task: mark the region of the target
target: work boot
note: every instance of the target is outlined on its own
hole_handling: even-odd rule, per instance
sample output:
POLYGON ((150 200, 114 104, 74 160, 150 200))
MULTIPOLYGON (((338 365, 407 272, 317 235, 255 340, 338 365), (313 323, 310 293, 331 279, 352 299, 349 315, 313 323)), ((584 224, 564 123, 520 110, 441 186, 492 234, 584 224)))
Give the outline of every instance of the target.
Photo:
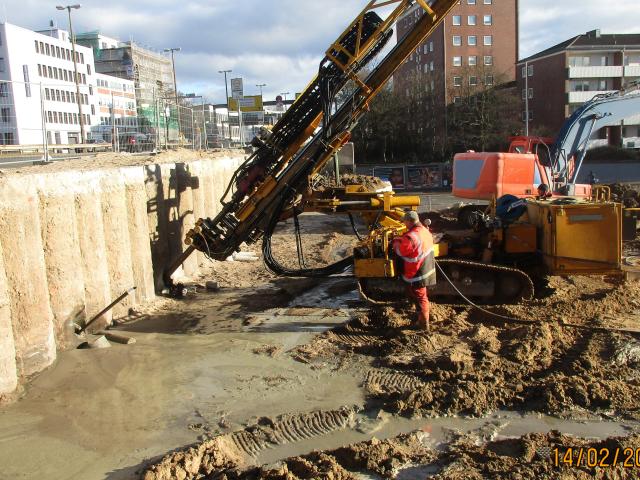
POLYGON ((430 329, 429 318, 429 314, 425 312, 420 311, 419 313, 418 311, 418 319, 417 324, 420 330, 429 331, 430 329))

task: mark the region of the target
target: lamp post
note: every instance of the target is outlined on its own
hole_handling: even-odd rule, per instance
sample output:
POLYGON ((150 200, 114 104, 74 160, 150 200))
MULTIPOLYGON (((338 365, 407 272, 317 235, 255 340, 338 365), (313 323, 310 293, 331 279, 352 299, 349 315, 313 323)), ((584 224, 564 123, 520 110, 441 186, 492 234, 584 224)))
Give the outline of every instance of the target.
POLYGON ((264 117, 265 115, 263 93, 263 87, 267 86, 267 84, 263 83, 261 84, 257 84, 256 87, 257 87, 260 89, 261 107, 262 118, 261 120, 264 125, 264 117))
POLYGON ((178 126, 178 140, 180 141, 181 128, 180 113, 178 99, 178 94, 176 77, 176 73, 174 56, 174 52, 182 51, 180 47, 176 47, 172 48, 165 48, 164 51, 166 53, 171 52, 172 70, 174 85, 174 90, 176 106, 178 126))
MULTIPOLYGON (((226 101, 225 101, 227 112, 227 118, 229 118, 229 99, 228 90, 227 75, 228 73, 232 73, 232 70, 222 70, 217 73, 224 74, 225 83, 226 101)), ((231 140, 231 135, 230 126, 229 129, 229 140, 231 140)))
POLYGON ((281 92, 281 94, 284 98, 285 112, 287 109, 286 103, 287 99, 287 95, 291 94, 289 93, 291 92, 281 92))
POLYGON ((84 120, 82 112, 82 100, 79 83, 79 76, 77 64, 75 44, 75 39, 73 31, 71 16, 71 9, 81 9, 81 4, 73 4, 75 5, 59 6, 61 5, 56 6, 56 10, 67 10, 68 14, 69 31, 70 33, 72 48, 72 52, 74 68, 74 77, 76 88, 76 97, 78 109, 80 130, 80 143, 84 143, 85 139, 85 135, 84 120))

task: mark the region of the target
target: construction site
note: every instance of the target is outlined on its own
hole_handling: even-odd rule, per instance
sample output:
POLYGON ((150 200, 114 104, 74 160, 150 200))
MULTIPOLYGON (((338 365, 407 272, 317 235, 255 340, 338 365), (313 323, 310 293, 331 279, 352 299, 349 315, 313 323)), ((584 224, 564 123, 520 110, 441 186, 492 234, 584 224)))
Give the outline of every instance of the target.
POLYGON ((451 192, 398 194, 387 179, 340 173, 336 153, 351 140, 351 132, 398 67, 441 23, 458 0, 419 1, 371 1, 324 54, 318 74, 272 129, 263 129, 246 148, 209 151, 174 150, 150 154, 107 153, 0 172, 0 478, 185 480, 206 479, 635 479, 640 467, 640 184, 579 184, 579 175, 592 133, 640 113, 640 90, 632 88, 594 97, 570 115, 555 139, 516 136, 506 152, 465 152, 454 156, 451 192), (387 46, 396 20, 416 3, 425 12, 392 49, 387 46))

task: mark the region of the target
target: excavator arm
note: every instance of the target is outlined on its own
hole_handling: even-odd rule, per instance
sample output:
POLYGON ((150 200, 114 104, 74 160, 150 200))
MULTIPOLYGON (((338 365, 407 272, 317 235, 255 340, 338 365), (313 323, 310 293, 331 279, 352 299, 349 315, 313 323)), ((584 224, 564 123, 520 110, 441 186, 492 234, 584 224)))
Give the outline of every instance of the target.
MULTIPOLYGON (((275 272, 286 273, 270 256, 270 237, 285 211, 292 208, 302 197, 310 195, 309 178, 320 170, 349 139, 351 130, 366 112, 371 101, 384 87, 393 74, 402 64, 425 40, 458 2, 457 0, 372 0, 329 48, 320 64, 318 74, 273 129, 268 138, 258 141, 259 147, 236 171, 221 201, 223 208, 215 218, 200 219, 184 240, 189 246, 165 272, 165 282, 171 285, 171 275, 193 251, 198 250, 213 259, 223 260, 239 249, 242 242, 254 243, 262 239, 266 264, 275 272), (362 75, 364 67, 380 54, 393 34, 392 26, 405 12, 415 7, 424 11, 411 30, 390 49, 364 79, 362 75), (348 85, 355 86, 339 108, 334 108, 335 95, 348 85)), ((352 264, 353 259, 349 258, 324 268, 295 271, 299 276, 323 276, 341 272, 352 264)))
POLYGON ((575 195, 575 185, 588 149, 588 143, 593 133, 604 127, 619 125, 621 121, 640 113, 640 88, 635 85, 628 89, 608 94, 598 95, 577 109, 565 122, 551 150, 552 163, 551 168, 555 183, 555 190, 565 195, 575 195))

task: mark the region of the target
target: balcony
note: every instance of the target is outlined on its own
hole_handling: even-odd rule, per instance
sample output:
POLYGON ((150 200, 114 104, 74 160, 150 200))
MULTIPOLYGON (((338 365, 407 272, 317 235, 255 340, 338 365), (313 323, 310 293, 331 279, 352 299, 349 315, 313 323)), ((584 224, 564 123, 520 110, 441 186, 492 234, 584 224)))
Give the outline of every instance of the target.
POLYGON ((581 104, 586 102, 590 100, 595 96, 601 94, 613 93, 613 90, 606 91, 596 91, 574 92, 568 92, 568 104, 581 104))
POLYGON ((640 66, 626 66, 625 69, 625 77, 640 77, 640 66))
POLYGON ((569 79, 586 78, 620 78, 623 74, 623 66, 592 66, 590 67, 569 67, 569 79))

